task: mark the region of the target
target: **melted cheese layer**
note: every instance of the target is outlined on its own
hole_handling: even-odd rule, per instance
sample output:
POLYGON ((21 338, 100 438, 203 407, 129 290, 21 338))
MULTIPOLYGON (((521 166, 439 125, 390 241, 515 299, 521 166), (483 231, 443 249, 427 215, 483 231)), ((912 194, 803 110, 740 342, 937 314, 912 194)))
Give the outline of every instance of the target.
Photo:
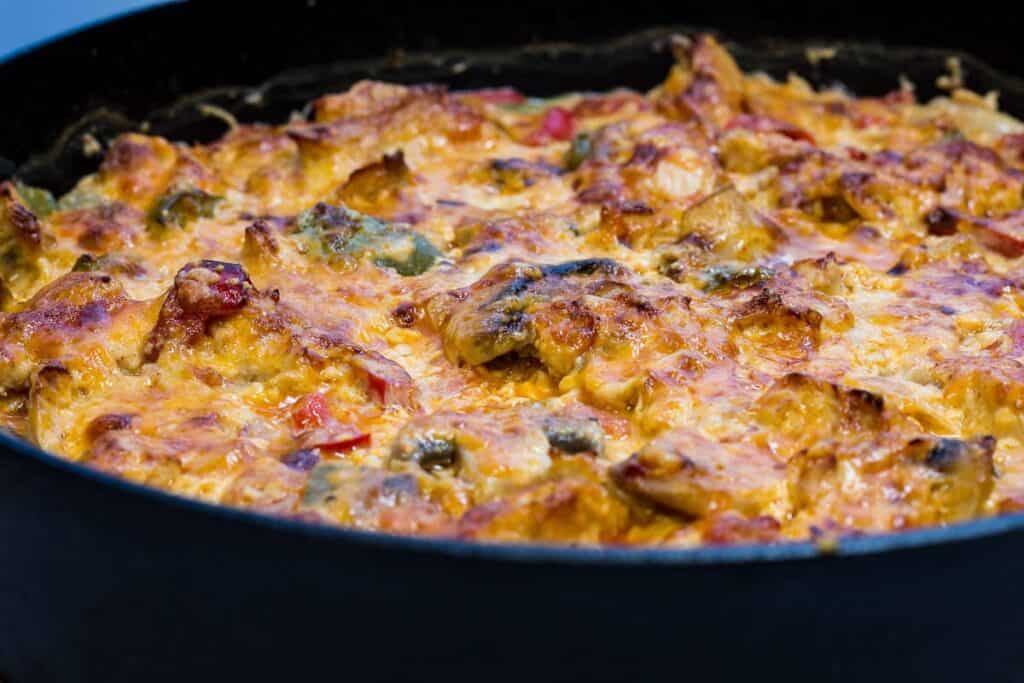
POLYGON ((711 37, 699 36, 658 88, 531 100, 510 89, 452 93, 440 87, 364 82, 316 101, 311 120, 237 127, 213 144, 189 146, 135 133, 114 141, 100 168, 59 201, 17 183, 0 184, 0 413, 6 428, 68 459, 183 495, 323 523, 398 533, 581 544, 755 543, 941 525, 1024 507, 1024 335, 1021 257, 1024 253, 1024 126, 967 90, 921 105, 906 90, 871 99, 743 73, 711 37))

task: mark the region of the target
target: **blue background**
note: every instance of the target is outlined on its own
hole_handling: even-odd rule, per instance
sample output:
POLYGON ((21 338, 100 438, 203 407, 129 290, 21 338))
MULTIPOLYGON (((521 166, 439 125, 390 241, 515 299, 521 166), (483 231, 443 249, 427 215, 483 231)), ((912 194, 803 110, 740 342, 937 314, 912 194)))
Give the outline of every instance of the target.
POLYGON ((107 17, 159 3, 154 0, 0 0, 0 57, 11 53, 46 38, 107 17))

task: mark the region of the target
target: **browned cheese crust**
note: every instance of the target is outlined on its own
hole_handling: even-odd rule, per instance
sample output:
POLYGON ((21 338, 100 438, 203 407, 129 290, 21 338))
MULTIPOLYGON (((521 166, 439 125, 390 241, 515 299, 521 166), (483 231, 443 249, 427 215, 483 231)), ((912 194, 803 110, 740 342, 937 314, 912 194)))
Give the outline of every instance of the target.
POLYGON ((129 480, 199 499, 309 521, 386 532, 502 541, 674 546, 781 541, 942 525, 1024 508, 1024 268, 1024 127, 985 98, 961 89, 922 105, 907 87, 875 99, 742 72, 714 38, 700 36, 682 46, 666 81, 646 95, 627 90, 532 101, 509 89, 467 92, 366 82, 316 101, 312 116, 282 125, 238 125, 214 144, 189 146, 139 134, 122 135, 110 146, 100 169, 59 200, 18 183, 0 184, 0 410, 5 428, 56 454, 129 480))

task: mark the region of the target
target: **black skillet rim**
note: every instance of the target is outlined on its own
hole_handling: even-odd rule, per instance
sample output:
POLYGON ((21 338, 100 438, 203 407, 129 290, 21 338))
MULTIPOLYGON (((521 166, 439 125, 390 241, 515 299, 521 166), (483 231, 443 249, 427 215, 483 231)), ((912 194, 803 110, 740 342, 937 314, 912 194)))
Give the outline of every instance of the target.
MULTIPOLYGON (((180 513, 218 517, 272 532, 295 534, 320 542, 337 542, 390 551, 402 551, 481 560, 541 564, 636 566, 685 566, 797 561, 853 556, 886 554, 941 544, 960 543, 1024 531, 1024 513, 1006 514, 946 526, 891 533, 844 537, 827 542, 797 542, 682 548, 591 546, 491 543, 453 539, 394 535, 329 525, 319 525, 191 499, 125 480, 57 456, 0 430, 0 454, 4 457, 25 457, 54 472, 72 476, 83 485, 101 487, 111 494, 140 498, 180 513)), ((1006 83, 1024 91, 1021 80, 998 72, 970 55, 947 50, 890 47, 885 50, 915 55, 956 56, 993 81, 1006 83)), ((149 8, 124 13, 74 29, 0 56, 0 63, 8 62, 96 27, 153 10, 149 8)), ((673 27, 641 31, 622 36, 622 40, 647 40, 689 30, 693 27, 673 27)), ((830 45, 870 54, 878 51, 879 46, 845 41, 826 41, 830 45)), ((822 45, 823 41, 786 41, 785 50, 799 50, 822 45)), ((456 57, 463 53, 453 51, 444 54, 456 57)))

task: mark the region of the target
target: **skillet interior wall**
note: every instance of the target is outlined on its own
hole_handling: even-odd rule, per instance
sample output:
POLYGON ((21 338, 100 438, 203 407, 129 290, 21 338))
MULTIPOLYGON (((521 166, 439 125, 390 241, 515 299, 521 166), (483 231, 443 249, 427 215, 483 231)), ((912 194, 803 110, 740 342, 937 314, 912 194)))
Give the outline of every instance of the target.
MULTIPOLYGON (((190 93, 225 84, 253 85, 289 69, 389 54, 459 48, 490 50, 533 42, 596 41, 657 25, 712 26, 739 42, 758 38, 878 41, 886 44, 938 46, 971 52, 999 68, 1020 72, 1013 22, 983 8, 973 12, 943 12, 935 5, 832 2, 804 3, 738 0, 729 3, 632 1, 627 4, 576 1, 461 4, 395 0, 383 11, 373 3, 269 1, 244 6, 214 2, 191 2, 158 8, 76 35, 0 65, 0 90, 7 105, 0 133, 0 177, 10 175, 33 154, 49 148, 65 128, 96 109, 113 110, 127 117, 106 116, 98 133, 113 133, 190 93)), ((62 192, 96 162, 70 152, 54 163, 21 169, 26 179, 62 192)), ((297 102, 292 98, 279 98, 251 112, 228 107, 246 119, 282 120, 297 102)), ((211 138, 222 131, 211 121, 182 132, 193 139, 211 138)), ((561 89, 558 79, 537 77, 534 92, 548 95, 561 89)), ((581 85, 601 88, 600 81, 581 85)), ((630 83, 643 88, 653 82, 630 83)))

